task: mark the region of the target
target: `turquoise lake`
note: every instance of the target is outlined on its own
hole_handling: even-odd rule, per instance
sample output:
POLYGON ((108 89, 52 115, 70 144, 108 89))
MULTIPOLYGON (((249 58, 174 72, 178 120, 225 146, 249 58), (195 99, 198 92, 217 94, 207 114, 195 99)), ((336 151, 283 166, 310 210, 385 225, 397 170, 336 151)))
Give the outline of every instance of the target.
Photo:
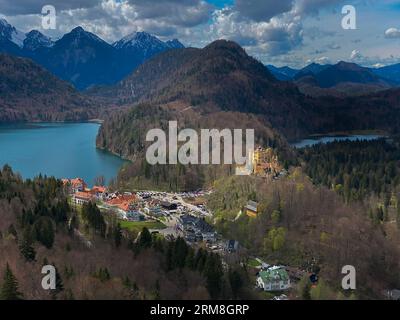
POLYGON ((60 178, 70 178, 81 177, 91 186, 94 182, 95 178, 102 175, 108 183, 111 178, 115 177, 125 161, 114 155, 96 148, 95 141, 100 125, 96 123, 37 123, 33 124, 22 124, 0 125, 0 165, 9 164, 15 172, 19 172, 23 178, 32 178, 40 174, 60 178))

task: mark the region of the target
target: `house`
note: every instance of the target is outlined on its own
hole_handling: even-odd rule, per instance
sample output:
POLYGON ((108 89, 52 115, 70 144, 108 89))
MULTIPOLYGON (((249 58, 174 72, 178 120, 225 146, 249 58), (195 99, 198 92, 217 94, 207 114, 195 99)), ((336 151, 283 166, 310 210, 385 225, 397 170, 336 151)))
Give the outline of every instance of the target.
POLYGON ((74 193, 79 192, 83 192, 86 190, 87 186, 87 185, 83 179, 80 178, 70 179, 71 192, 74 193))
POLYGON ((249 201, 247 205, 245 207, 245 211, 247 215, 248 216, 252 218, 253 218, 257 217, 258 213, 258 203, 254 201, 249 201))
POLYGON ((192 230, 188 230, 185 235, 185 237, 186 241, 191 242, 195 242, 196 240, 196 235, 194 231, 192 230))
POLYGON ((107 197, 107 188, 103 186, 94 186, 90 191, 91 194, 96 198, 100 200, 105 200, 107 197))
POLYGON ((131 221, 142 221, 144 220, 144 216, 139 211, 135 210, 128 210, 126 214, 127 219, 131 221))
POLYGON ((137 197, 134 195, 123 195, 120 194, 116 195, 106 202, 108 205, 113 206, 117 206, 122 208, 120 209, 124 209, 121 207, 125 207, 124 208, 137 201, 137 197))
POLYGON ((161 207, 165 209, 165 210, 172 211, 177 210, 178 207, 177 204, 173 203, 165 202, 167 201, 162 201, 161 203, 161 207))
POLYGON ((157 217, 161 217, 164 216, 164 212, 160 207, 156 206, 154 207, 145 207, 145 209, 144 209, 147 214, 157 217))
POLYGON ((131 194, 116 194, 113 196, 112 194, 110 200, 106 201, 106 205, 117 208, 117 212, 120 214, 123 219, 128 219, 128 213, 131 211, 136 211, 137 209, 137 198, 135 195, 131 194))
POLYGON ((75 204, 80 205, 86 204, 87 203, 93 200, 93 196, 91 193, 87 192, 83 192, 77 191, 79 192, 75 192, 72 198, 72 200, 75 204))
POLYGON ((212 243, 216 241, 216 232, 202 232, 201 235, 202 237, 202 241, 210 243, 212 243))
MULTIPOLYGON (((187 214, 180 217, 180 229, 185 231, 187 233, 194 234, 196 241, 215 242, 217 234, 212 226, 203 219, 196 217, 192 215, 187 214)), ((190 235, 190 238, 193 239, 193 235, 190 235)))
POLYGON ((388 290, 386 295, 389 300, 395 300, 400 301, 400 290, 396 289, 392 290, 388 290))
POLYGON ((67 189, 69 194, 73 194, 77 192, 82 192, 86 191, 87 186, 84 180, 80 178, 77 178, 73 179, 62 179, 63 186, 67 189))
POLYGON ((228 240, 226 243, 224 250, 229 253, 233 253, 237 251, 239 247, 239 242, 235 240, 228 240))
POLYGON ((260 271, 257 278, 256 283, 259 288, 265 291, 279 291, 286 290, 290 288, 290 278, 285 268, 280 266, 274 266, 264 270, 260 271))

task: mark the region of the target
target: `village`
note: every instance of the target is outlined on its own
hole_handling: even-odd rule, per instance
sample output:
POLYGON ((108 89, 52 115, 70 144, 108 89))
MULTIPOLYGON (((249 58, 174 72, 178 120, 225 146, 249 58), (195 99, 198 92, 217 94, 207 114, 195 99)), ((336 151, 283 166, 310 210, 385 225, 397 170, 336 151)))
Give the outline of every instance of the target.
MULTIPOLYGON (((93 201, 103 213, 114 215, 120 221, 122 228, 139 231, 146 226, 152 234, 159 234, 168 239, 184 238, 190 246, 202 247, 219 254, 226 259, 240 252, 240 243, 234 239, 224 239, 212 226, 213 213, 207 208, 205 199, 212 191, 198 190, 194 192, 185 192, 177 193, 153 191, 142 191, 128 192, 110 191, 104 186, 94 186, 90 189, 87 184, 82 178, 64 179, 62 181, 69 195, 73 206, 78 207, 93 201)), ((257 270, 255 284, 255 288, 261 291, 279 293, 272 299, 279 300, 285 300, 289 298, 281 292, 289 290, 292 285, 291 280, 298 281, 301 277, 298 270, 292 271, 289 267, 270 265, 257 258, 251 258, 256 262, 253 267, 257 270)), ((277 157, 270 149, 257 148, 253 155, 251 174, 263 177, 271 176, 276 178, 286 173, 280 166, 277 157)), ((245 214, 251 218, 257 217, 259 209, 257 201, 250 201, 240 210, 240 214, 245 214)))

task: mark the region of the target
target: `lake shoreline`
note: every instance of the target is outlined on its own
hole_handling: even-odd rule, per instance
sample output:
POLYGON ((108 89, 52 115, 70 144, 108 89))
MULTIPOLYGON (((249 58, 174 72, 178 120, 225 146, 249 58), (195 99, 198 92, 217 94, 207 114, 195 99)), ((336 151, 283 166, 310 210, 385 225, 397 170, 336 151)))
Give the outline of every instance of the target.
POLYGON ((0 156, 0 165, 8 164, 25 179, 36 177, 40 174, 60 178, 71 178, 82 177, 91 185, 95 178, 102 175, 109 181, 117 177, 119 172, 128 161, 108 150, 97 148, 96 143, 96 138, 101 124, 97 120, 88 122, 23 122, 0 124, 0 148, 4 151, 0 156))
POLYGON ((303 139, 298 140, 293 142, 289 142, 290 146, 296 149, 299 149, 307 147, 311 147, 318 144, 323 144, 335 142, 348 141, 369 141, 381 139, 386 139, 390 137, 386 132, 375 130, 367 130, 369 131, 363 130, 365 131, 348 131, 352 133, 346 135, 344 131, 340 132, 336 132, 332 134, 317 134, 311 135, 303 139))

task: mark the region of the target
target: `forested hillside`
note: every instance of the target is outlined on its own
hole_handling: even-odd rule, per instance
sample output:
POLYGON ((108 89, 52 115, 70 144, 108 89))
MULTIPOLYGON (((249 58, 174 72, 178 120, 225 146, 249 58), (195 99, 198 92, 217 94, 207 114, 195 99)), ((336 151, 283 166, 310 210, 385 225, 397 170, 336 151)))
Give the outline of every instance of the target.
MULTIPOLYGON (((310 294, 315 299, 342 299, 349 294, 341 290, 341 268, 345 265, 353 265, 357 272, 357 285, 356 298, 382 298, 383 290, 400 285, 400 278, 398 273, 400 254, 400 233, 395 224, 386 224, 381 220, 377 220, 369 214, 376 204, 372 202, 355 202, 347 206, 339 195, 325 187, 317 187, 297 169, 286 178, 274 181, 251 177, 233 177, 216 181, 215 192, 209 196, 208 205, 215 213, 214 222, 225 237, 237 239, 255 256, 259 256, 271 263, 295 266, 310 272, 317 272, 321 279, 317 289, 299 286, 299 297, 310 300, 310 294), (259 213, 257 218, 250 218, 244 214, 235 219, 248 200, 259 201, 259 213)), ((395 209, 397 204, 391 204, 395 209)))
POLYGON ((79 94, 71 85, 58 79, 47 71, 28 59, 15 57, 4 54, 0 54, 0 122, 25 121, 72 121, 87 120, 97 116, 100 108, 100 103, 96 102, 92 99, 79 94))
POLYGON ((332 188, 342 195, 347 202, 354 200, 361 200, 365 197, 372 194, 379 196, 391 197, 391 193, 400 185, 400 142, 397 137, 396 139, 382 139, 374 141, 344 141, 318 145, 300 150, 300 156, 304 161, 305 173, 311 177, 314 183, 318 184, 322 184, 332 188))
POLYGON ((118 177, 120 185, 129 186, 136 188, 154 188, 164 190, 193 190, 210 186, 218 177, 231 175, 235 173, 235 167, 230 165, 223 166, 209 165, 159 165, 153 166, 148 164, 145 158, 145 152, 152 142, 146 142, 146 134, 150 129, 159 128, 168 133, 168 121, 178 121, 178 131, 187 128, 191 128, 199 131, 204 128, 214 128, 220 130, 227 128, 242 129, 255 129, 256 143, 260 145, 273 147, 278 151, 281 161, 285 164, 293 162, 295 154, 290 149, 286 141, 263 118, 256 115, 222 111, 209 114, 199 114, 196 109, 186 107, 180 104, 172 104, 161 106, 155 106, 147 104, 143 104, 122 113, 118 113, 109 118, 101 127, 97 139, 97 147, 108 150, 133 162, 122 169, 118 177))
POLYGON ((294 85, 277 81, 261 63, 248 55, 243 48, 233 42, 221 40, 214 42, 202 49, 195 49, 191 48, 171 51, 161 54, 142 65, 135 72, 115 86, 95 89, 89 93, 108 98, 113 102, 132 105, 144 101, 153 104, 167 104, 173 102, 178 102, 195 109, 200 113, 209 113, 221 111, 227 111, 256 114, 263 117, 277 130, 283 133, 288 137, 298 137, 309 132, 310 126, 308 112, 313 112, 313 105, 307 103, 294 85))

